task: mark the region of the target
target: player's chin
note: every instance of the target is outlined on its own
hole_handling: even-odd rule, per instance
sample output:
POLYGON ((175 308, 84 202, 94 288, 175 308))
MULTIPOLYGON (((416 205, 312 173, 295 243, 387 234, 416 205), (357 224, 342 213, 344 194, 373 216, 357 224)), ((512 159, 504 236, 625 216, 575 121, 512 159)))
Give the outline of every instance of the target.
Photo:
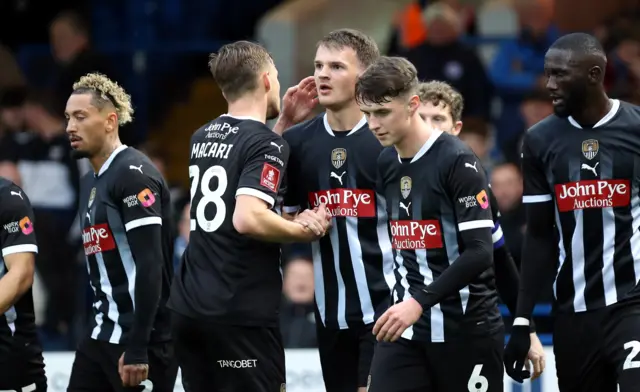
POLYGON ((73 148, 70 153, 71 157, 74 159, 79 159, 88 158, 92 155, 87 151, 79 148, 73 148))
POLYGON ((340 107, 344 104, 343 100, 339 99, 339 97, 336 97, 335 94, 330 94, 328 95, 319 95, 318 97, 318 101, 321 106, 331 109, 332 108, 336 108, 340 107))
POLYGON ((555 104, 553 107, 554 114, 558 117, 562 118, 566 118, 570 116, 570 111, 566 105, 562 103, 560 104, 555 104))

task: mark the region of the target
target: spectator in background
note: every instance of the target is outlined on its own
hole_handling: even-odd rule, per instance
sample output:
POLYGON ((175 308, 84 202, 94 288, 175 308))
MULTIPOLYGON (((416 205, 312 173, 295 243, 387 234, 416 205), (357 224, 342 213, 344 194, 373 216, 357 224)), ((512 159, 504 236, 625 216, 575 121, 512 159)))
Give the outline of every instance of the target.
POLYGON ((500 45, 489 72, 497 93, 502 98, 502 112, 496 124, 496 141, 498 145, 502 145, 514 137, 514 132, 519 132, 524 127, 519 111, 519 106, 524 96, 536 89, 545 90, 546 80, 544 76, 544 57, 548 48, 559 36, 557 28, 553 25, 554 5, 553 0, 515 0, 515 5, 520 24, 520 32, 518 37, 506 41, 500 45))
MULTIPOLYGON (((12 155, 7 158, 16 163, 22 180, 22 187, 29 195, 38 227, 38 238, 39 252, 36 258, 36 266, 47 293, 46 319, 44 324, 45 330, 51 338, 60 338, 66 334, 74 316, 75 280, 76 264, 75 249, 68 243, 68 236, 75 217, 77 205, 76 196, 78 192, 80 175, 86 171, 86 162, 73 160, 70 155, 71 149, 65 130, 65 121, 58 111, 58 105, 53 95, 40 92, 31 92, 25 99, 22 109, 22 117, 27 130, 10 148, 12 155)), ((61 341, 61 348, 66 349, 72 348, 61 341)))
POLYGON ((4 134, 18 133, 23 131, 25 127, 24 115, 22 108, 27 93, 25 87, 14 87, 3 90, 0 96, 0 125, 2 128, 4 134))
POLYGON ((519 112, 523 120, 523 124, 522 128, 513 132, 513 136, 500 146, 503 156, 506 161, 519 165, 522 139, 527 130, 545 118, 553 114, 553 107, 548 92, 540 90, 535 90, 525 95, 520 104, 519 112))
POLYGON ((609 90, 611 94, 617 97, 624 96, 631 102, 636 102, 640 101, 640 42, 640 31, 632 31, 629 36, 612 38, 614 48, 609 54, 609 65, 614 76, 609 90))
POLYGON ((50 26, 50 42, 55 60, 59 67, 55 83, 54 90, 58 100, 61 105, 59 109, 61 114, 64 110, 64 105, 71 94, 73 84, 83 76, 89 73, 98 72, 106 75, 113 79, 113 72, 107 63, 106 59, 92 51, 90 43, 90 32, 88 24, 79 13, 72 11, 64 11, 56 16, 50 26))
POLYGON ((521 202, 523 190, 522 178, 518 166, 512 163, 505 163, 495 166, 491 174, 491 187, 501 213, 500 220, 506 243, 517 265, 520 266, 520 258, 525 220, 524 219, 524 210, 521 202))
POLYGON ((423 20, 423 11, 428 5, 440 2, 448 4, 456 10, 461 17, 463 34, 472 35, 476 35, 475 11, 472 4, 464 4, 457 0, 437 0, 433 1, 423 0, 416 0, 410 4, 395 16, 394 20, 392 33, 386 53, 390 56, 399 55, 424 43, 428 34, 428 30, 423 20))
POLYGON ((283 302, 280 312, 280 322, 284 348, 316 348, 317 344, 315 320, 314 315, 314 288, 313 267, 312 260, 297 256, 290 259, 284 267, 283 302))
POLYGON ((9 88, 21 87, 27 84, 26 83, 25 79, 21 69, 20 69, 19 65, 10 49, 5 46, 0 44, 0 91, 4 91, 9 88))
POLYGON ((174 256, 173 261, 174 271, 176 270, 189 241, 190 229, 190 203, 187 203, 183 208, 180 215, 178 222, 178 234, 174 246, 174 256))
POLYGON ((404 56, 416 66, 420 80, 440 80, 449 83, 465 97, 465 106, 463 114, 463 121, 468 123, 471 119, 488 122, 490 117, 490 109, 492 94, 492 87, 483 65, 474 48, 466 45, 460 41, 463 32, 461 17, 454 8, 443 2, 437 2, 427 7, 423 14, 428 33, 426 42, 406 52, 404 56))

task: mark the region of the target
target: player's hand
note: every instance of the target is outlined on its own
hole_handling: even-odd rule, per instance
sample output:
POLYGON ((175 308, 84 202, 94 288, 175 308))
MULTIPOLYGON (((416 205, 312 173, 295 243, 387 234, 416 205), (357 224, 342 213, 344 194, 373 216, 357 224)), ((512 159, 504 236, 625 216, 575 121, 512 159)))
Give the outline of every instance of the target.
POLYGON ((531 343, 527 359, 528 359, 525 364, 526 369, 529 371, 531 370, 531 365, 533 365, 533 372, 531 375, 531 379, 532 381, 538 378, 544 372, 546 364, 545 361, 545 355, 543 347, 536 333, 530 333, 530 341, 531 343))
POLYGON ((297 124, 307 119, 317 105, 318 103, 316 82, 312 75, 303 79, 299 84, 288 89, 283 98, 281 117, 289 123, 293 125, 297 124))
POLYGON ((525 379, 530 377, 529 371, 524 369, 531 344, 529 326, 518 325, 512 327, 511 336, 505 348, 503 359, 504 357, 505 370, 510 377, 515 381, 521 384, 525 379))
POLYGON ((305 229, 310 231, 317 238, 324 236, 329 228, 331 223, 331 215, 330 213, 324 204, 320 204, 320 206, 311 210, 307 209, 299 213, 294 220, 294 222, 301 224, 305 229))
POLYGON ((393 342, 400 338, 403 332, 410 326, 417 322, 423 312, 422 307, 415 299, 411 298, 389 308, 376 322, 373 329, 373 333, 376 337, 377 341, 393 342))
POLYGON ((124 387, 134 387, 139 385, 148 378, 148 374, 149 368, 147 364, 135 364, 125 365, 124 362, 124 352, 119 360, 118 365, 118 371, 124 387))

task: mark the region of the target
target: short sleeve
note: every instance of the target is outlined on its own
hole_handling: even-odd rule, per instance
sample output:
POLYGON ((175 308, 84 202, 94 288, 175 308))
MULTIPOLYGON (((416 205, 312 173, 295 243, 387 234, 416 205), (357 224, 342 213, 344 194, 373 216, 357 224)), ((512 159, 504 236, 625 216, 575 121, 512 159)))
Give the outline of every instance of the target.
POLYGON ((10 254, 27 252, 32 253, 37 253, 38 249, 34 229, 34 216, 32 208, 28 199, 22 190, 16 186, 11 186, 3 189, 0 198, 1 202, 0 221, 1 228, 0 235, 0 245, 2 249, 2 256, 5 257, 10 254))
POLYGON ((552 201, 552 193, 546 178, 543 166, 532 145, 531 136, 531 132, 528 132, 524 137, 522 149, 522 163, 523 189, 523 203, 536 203, 552 201))
POLYGON ((448 177, 448 189, 452 198, 459 231, 483 228, 493 229, 494 225, 488 192, 488 182, 484 170, 475 155, 466 152, 459 155, 454 162, 448 177))
POLYGON ((121 215, 126 231, 129 231, 135 228, 148 225, 162 225, 162 203, 161 186, 158 180, 150 173, 145 173, 145 169, 154 170, 150 166, 146 168, 147 164, 138 164, 135 168, 119 174, 117 182, 114 187, 114 201, 120 208, 121 215))
POLYGON ((240 195, 247 195, 256 197, 266 202, 272 209, 275 205, 281 182, 283 179, 289 156, 289 146, 283 139, 274 134, 266 136, 261 136, 249 147, 247 156, 244 167, 241 174, 236 192, 236 197, 240 195))

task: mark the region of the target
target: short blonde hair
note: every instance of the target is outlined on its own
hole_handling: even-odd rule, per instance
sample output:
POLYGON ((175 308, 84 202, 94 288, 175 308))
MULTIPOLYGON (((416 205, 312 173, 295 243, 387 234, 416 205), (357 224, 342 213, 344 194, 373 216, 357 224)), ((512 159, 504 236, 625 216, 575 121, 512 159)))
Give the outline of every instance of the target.
POLYGON ((89 73, 78 80, 73 86, 73 94, 91 93, 93 96, 93 103, 97 108, 102 109, 108 102, 115 107, 118 120, 118 124, 123 125, 132 122, 134 110, 131 102, 131 98, 119 84, 111 80, 105 75, 98 73, 89 73))
POLYGON ((454 122, 461 121, 464 105, 462 95, 448 83, 439 81, 422 82, 418 87, 418 95, 422 103, 430 103, 437 107, 442 104, 449 108, 452 118, 454 122))

